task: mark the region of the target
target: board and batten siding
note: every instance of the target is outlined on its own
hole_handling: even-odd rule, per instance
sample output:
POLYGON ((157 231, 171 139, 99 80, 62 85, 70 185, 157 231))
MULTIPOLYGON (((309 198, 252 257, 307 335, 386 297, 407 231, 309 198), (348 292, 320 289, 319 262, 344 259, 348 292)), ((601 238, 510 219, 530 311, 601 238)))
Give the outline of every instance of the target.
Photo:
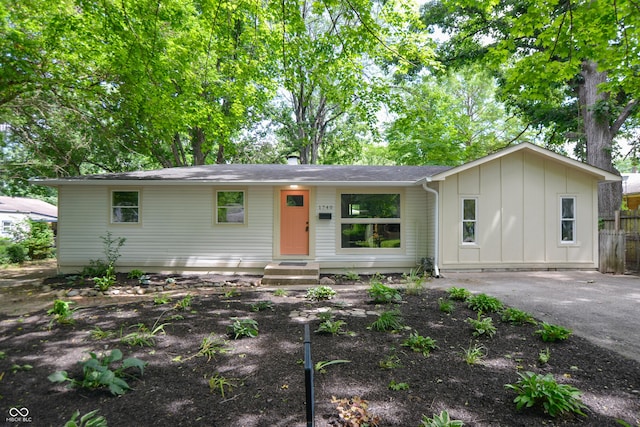
POLYGON ((597 181, 586 173, 536 153, 516 152, 447 177, 440 185, 441 210, 440 237, 440 267, 444 270, 541 268, 597 268, 597 181), (561 243, 560 200, 562 196, 576 197, 576 242, 571 244, 561 243), (463 244, 461 234, 462 198, 477 198, 476 244, 463 244))
POLYGON ((147 271, 168 271, 197 270, 236 271, 240 269, 248 270, 261 268, 272 259, 273 225, 273 200, 271 190, 264 187, 246 187, 246 224, 214 224, 214 206, 215 186, 148 186, 144 187, 62 186, 59 193, 60 212, 58 262, 62 272, 79 271, 93 260, 105 259, 103 242, 100 237, 110 232, 113 237, 126 237, 126 241, 120 250, 121 257, 117 264, 121 270, 140 269, 147 271), (110 191, 114 190, 140 190, 140 212, 141 222, 137 224, 110 224, 110 191))

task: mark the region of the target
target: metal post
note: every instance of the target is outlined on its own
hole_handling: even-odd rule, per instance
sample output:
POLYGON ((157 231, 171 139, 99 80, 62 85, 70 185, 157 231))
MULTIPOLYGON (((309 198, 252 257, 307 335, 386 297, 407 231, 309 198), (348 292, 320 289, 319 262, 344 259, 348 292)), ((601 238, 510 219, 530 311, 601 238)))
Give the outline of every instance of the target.
POLYGON ((304 358, 305 380, 306 404, 306 413, 307 427, 314 427, 314 379, 313 375, 314 369, 311 356, 311 345, 309 324, 304 324, 304 358))

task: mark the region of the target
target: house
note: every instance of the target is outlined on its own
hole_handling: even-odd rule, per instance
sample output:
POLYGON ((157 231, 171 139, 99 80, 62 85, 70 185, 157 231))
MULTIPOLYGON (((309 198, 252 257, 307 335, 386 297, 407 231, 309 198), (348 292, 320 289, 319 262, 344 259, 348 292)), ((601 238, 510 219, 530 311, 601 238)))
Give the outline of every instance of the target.
POLYGON ((458 167, 425 166, 372 166, 232 164, 187 167, 32 181, 37 184, 57 187, 59 198, 58 261, 61 272, 77 272, 94 259, 104 259, 103 236, 126 237, 126 243, 120 249, 119 269, 180 272, 188 271, 261 273, 270 262, 317 263, 323 273, 410 271, 427 258, 433 260, 437 272, 451 270, 514 269, 596 269, 598 265, 597 183, 621 180, 615 175, 525 142, 458 167))
POLYGON ((55 225, 57 221, 57 207, 41 200, 29 198, 0 196, 0 237, 5 238, 11 238, 16 227, 27 220, 42 221, 48 222, 55 225))
POLYGON ((622 173, 623 187, 623 202, 625 202, 627 206, 628 210, 637 210, 640 206, 640 173, 622 173))

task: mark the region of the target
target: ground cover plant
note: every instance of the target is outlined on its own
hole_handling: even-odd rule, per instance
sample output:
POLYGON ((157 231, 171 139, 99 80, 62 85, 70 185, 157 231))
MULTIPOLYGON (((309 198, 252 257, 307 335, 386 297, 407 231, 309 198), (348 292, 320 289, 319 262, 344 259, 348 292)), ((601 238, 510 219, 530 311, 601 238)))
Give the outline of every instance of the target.
MULTIPOLYGON (((542 340, 541 323, 503 321, 503 311, 482 311, 481 318, 492 318, 494 337, 476 336, 467 319, 478 320, 478 313, 468 306, 466 298, 452 299, 452 313, 440 311, 439 301, 450 299, 447 290, 425 289, 418 293, 402 292, 402 303, 373 305, 366 289, 349 289, 336 285, 331 299, 309 299, 306 290, 287 289, 286 294, 255 288, 239 290, 232 299, 226 296, 232 289, 221 288, 200 292, 195 277, 193 288, 165 296, 173 302, 189 297, 188 305, 154 304, 157 294, 120 300, 106 296, 74 299, 74 323, 48 327, 52 317, 42 310, 15 317, 0 316, 0 359, 1 411, 6 414, 9 408, 28 408, 34 425, 65 425, 76 413, 88 414, 96 410, 111 425, 146 425, 152 413, 154 426, 276 426, 291 427, 306 426, 303 349, 304 323, 316 332, 326 320, 347 322, 349 333, 333 333, 334 325, 325 325, 329 333, 312 333, 311 343, 315 382, 315 420, 318 427, 343 426, 348 418, 356 425, 405 426, 442 425, 443 420, 463 422, 465 426, 638 426, 640 414, 640 364, 591 343, 574 334, 558 341, 542 340), (123 358, 116 350, 144 363, 143 369, 132 365, 122 371, 128 387, 120 398, 112 396, 107 385, 67 388, 69 381, 83 382, 83 363, 91 359, 97 368, 114 372, 123 369, 123 358), (135 331, 128 326, 164 324, 163 331, 153 336, 154 346, 123 345, 122 336, 135 331), (61 383, 47 380, 54 372, 67 372, 61 383), (539 380, 545 387, 540 397, 532 391, 539 380), (563 402, 566 392, 580 400, 563 402)), ((403 287, 400 280, 386 286, 403 287)), ((62 277, 60 287, 67 286, 62 277)))

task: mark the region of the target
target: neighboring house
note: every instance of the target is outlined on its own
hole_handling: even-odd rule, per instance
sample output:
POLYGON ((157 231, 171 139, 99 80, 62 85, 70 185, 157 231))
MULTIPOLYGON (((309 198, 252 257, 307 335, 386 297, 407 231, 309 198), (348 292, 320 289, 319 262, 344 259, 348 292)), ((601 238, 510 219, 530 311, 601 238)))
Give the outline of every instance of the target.
POLYGON ((597 192, 598 182, 621 180, 618 176, 525 142, 459 167, 417 166, 256 165, 237 164, 200 166, 33 181, 37 184, 57 187, 59 198, 58 261, 61 272, 76 272, 93 260, 105 258, 102 238, 108 233, 128 239, 120 250, 119 269, 139 269, 150 271, 260 272, 271 261, 317 261, 322 273, 369 272, 402 272, 416 267, 424 258, 431 258, 440 270, 523 269, 594 269, 598 267, 597 192))
POLYGON ((623 200, 626 204, 629 210, 637 210, 640 205, 640 173, 622 173, 623 187, 623 200))
POLYGON ((36 221, 43 221, 55 224, 57 221, 57 207, 42 200, 27 198, 0 196, 0 237, 8 238, 13 237, 13 231, 22 223, 29 219, 36 221))

